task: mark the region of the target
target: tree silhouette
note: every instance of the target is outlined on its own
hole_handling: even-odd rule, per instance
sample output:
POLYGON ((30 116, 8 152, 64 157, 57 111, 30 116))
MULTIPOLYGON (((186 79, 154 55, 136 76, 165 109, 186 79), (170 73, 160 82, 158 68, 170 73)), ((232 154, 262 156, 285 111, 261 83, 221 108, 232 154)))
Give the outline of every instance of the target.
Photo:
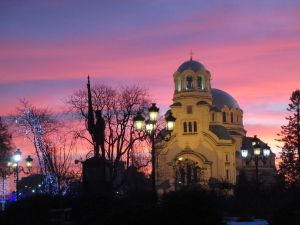
POLYGON ((25 99, 21 99, 20 104, 17 108, 15 114, 11 116, 12 125, 20 135, 24 136, 33 144, 39 165, 40 173, 45 175, 45 179, 50 173, 55 181, 49 182, 50 186, 55 184, 58 187, 54 187, 56 194, 61 193, 67 190, 67 185, 76 175, 72 168, 72 162, 73 164, 72 156, 75 152, 74 143, 72 139, 68 140, 67 133, 64 129, 66 123, 61 119, 65 119, 62 114, 56 114, 52 112, 47 108, 36 107, 25 99), (37 119, 39 125, 37 127, 37 119))
POLYGON ((292 114, 285 118, 288 120, 288 124, 281 127, 282 131, 279 135, 281 138, 278 140, 283 142, 284 144, 282 148, 281 156, 280 157, 282 161, 279 165, 279 171, 285 178, 288 184, 292 185, 296 184, 300 184, 300 157, 299 159, 300 151, 300 90, 295 90, 292 94, 290 98, 291 103, 289 104, 287 110, 292 114))
POLYGON ((11 154, 12 146, 13 148, 11 141, 12 137, 10 132, 9 132, 7 124, 6 125, 1 117, 0 118, 0 193, 3 197, 4 194, 6 194, 8 188, 7 183, 7 163, 8 159, 11 154))
MULTIPOLYGON (((136 162, 132 156, 136 153, 142 152, 141 143, 145 138, 147 134, 143 132, 138 133, 134 127, 133 118, 139 112, 145 115, 146 111, 149 106, 148 94, 146 90, 138 86, 131 86, 113 87, 102 84, 97 84, 91 87, 91 94, 93 109, 94 111, 101 110, 103 118, 105 121, 105 157, 108 162, 110 162, 109 171, 109 179, 112 185, 122 172, 124 166, 128 167, 133 165, 139 167, 139 165, 134 165, 136 162)), ((94 145, 91 135, 88 132, 88 95, 86 89, 81 89, 74 92, 67 101, 71 111, 77 115, 79 114, 78 120, 82 123, 73 130, 75 139, 80 139, 84 140, 92 146, 94 145)), ((143 162, 143 165, 147 166, 148 164, 143 162)), ((113 185, 117 187, 118 185, 113 185)))
POLYGON ((8 126, 4 123, 3 119, 0 116, 0 162, 4 162, 8 156, 12 147, 11 139, 12 137, 8 130, 8 126))

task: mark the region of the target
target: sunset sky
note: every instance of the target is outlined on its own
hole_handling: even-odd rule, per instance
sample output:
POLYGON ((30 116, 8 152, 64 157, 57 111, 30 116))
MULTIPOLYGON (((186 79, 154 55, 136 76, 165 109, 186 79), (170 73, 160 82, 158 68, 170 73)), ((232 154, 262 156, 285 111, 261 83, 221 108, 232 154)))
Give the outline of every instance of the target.
POLYGON ((73 91, 86 85, 86 78, 89 73, 93 82, 102 82, 113 85, 138 84, 148 89, 151 96, 164 113, 171 103, 173 88, 172 76, 180 64, 189 59, 189 51, 195 52, 193 58, 201 62, 212 73, 212 87, 221 89, 231 94, 238 102, 244 113, 244 124, 249 136, 256 134, 271 145, 274 150, 278 143, 274 141, 281 125, 285 124, 286 109, 292 91, 300 87, 300 1, 264 0, 251 1, 157 0, 150 1, 142 0, 103 1, 55 0, 48 1, 28 0, 21 1, 11 0, 0 0, 0 115, 7 115, 15 110, 19 98, 25 98, 37 106, 47 106, 54 111, 61 111, 65 100, 73 91))

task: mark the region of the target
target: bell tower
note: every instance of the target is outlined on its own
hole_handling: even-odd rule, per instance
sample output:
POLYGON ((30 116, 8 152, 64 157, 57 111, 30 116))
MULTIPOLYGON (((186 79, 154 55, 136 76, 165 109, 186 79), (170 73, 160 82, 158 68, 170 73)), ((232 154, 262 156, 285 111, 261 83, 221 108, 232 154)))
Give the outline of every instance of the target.
POLYGON ((210 81, 211 79, 211 75, 209 71, 199 62, 193 60, 192 55, 190 59, 182 64, 173 75, 175 90, 174 88, 173 102, 177 102, 187 97, 189 98, 193 98, 197 101, 202 101, 206 102, 210 105, 212 104, 211 85, 210 81))

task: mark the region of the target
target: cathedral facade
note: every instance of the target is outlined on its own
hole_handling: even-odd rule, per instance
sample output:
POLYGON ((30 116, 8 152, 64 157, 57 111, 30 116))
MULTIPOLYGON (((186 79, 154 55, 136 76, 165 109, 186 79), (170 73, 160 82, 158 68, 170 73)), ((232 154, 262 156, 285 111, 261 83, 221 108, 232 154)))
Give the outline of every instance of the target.
MULTIPOLYGON (((181 65, 173 75, 174 86, 173 103, 166 115, 167 116, 170 112, 176 119, 174 130, 170 133, 166 132, 161 134, 155 145, 156 151, 156 179, 157 189, 159 193, 169 191, 178 190, 186 186, 199 185, 207 185, 211 179, 216 179, 220 181, 225 181, 234 184, 237 176, 240 169, 249 167, 245 160, 242 160, 240 152, 243 143, 246 139, 246 132, 243 125, 243 111, 235 99, 230 95, 224 91, 217 89, 211 88, 211 73, 200 62, 194 61, 192 58, 181 65)), ((273 167, 272 161, 270 166, 273 167)))

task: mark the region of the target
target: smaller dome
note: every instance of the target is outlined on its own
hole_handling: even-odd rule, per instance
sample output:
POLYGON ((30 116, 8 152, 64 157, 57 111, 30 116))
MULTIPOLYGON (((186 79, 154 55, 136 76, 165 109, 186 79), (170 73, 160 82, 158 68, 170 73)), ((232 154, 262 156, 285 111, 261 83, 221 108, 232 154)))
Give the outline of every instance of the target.
POLYGON ((226 105, 230 108, 240 108, 236 100, 230 95, 224 91, 217 89, 212 89, 212 96, 213 100, 212 104, 220 109, 221 109, 226 105))
POLYGON ((199 71, 197 70, 202 70, 206 71, 206 69, 200 62, 196 61, 195 61, 192 59, 189 60, 180 65, 178 69, 176 70, 181 73, 185 70, 190 69, 194 71, 195 72, 199 71))

